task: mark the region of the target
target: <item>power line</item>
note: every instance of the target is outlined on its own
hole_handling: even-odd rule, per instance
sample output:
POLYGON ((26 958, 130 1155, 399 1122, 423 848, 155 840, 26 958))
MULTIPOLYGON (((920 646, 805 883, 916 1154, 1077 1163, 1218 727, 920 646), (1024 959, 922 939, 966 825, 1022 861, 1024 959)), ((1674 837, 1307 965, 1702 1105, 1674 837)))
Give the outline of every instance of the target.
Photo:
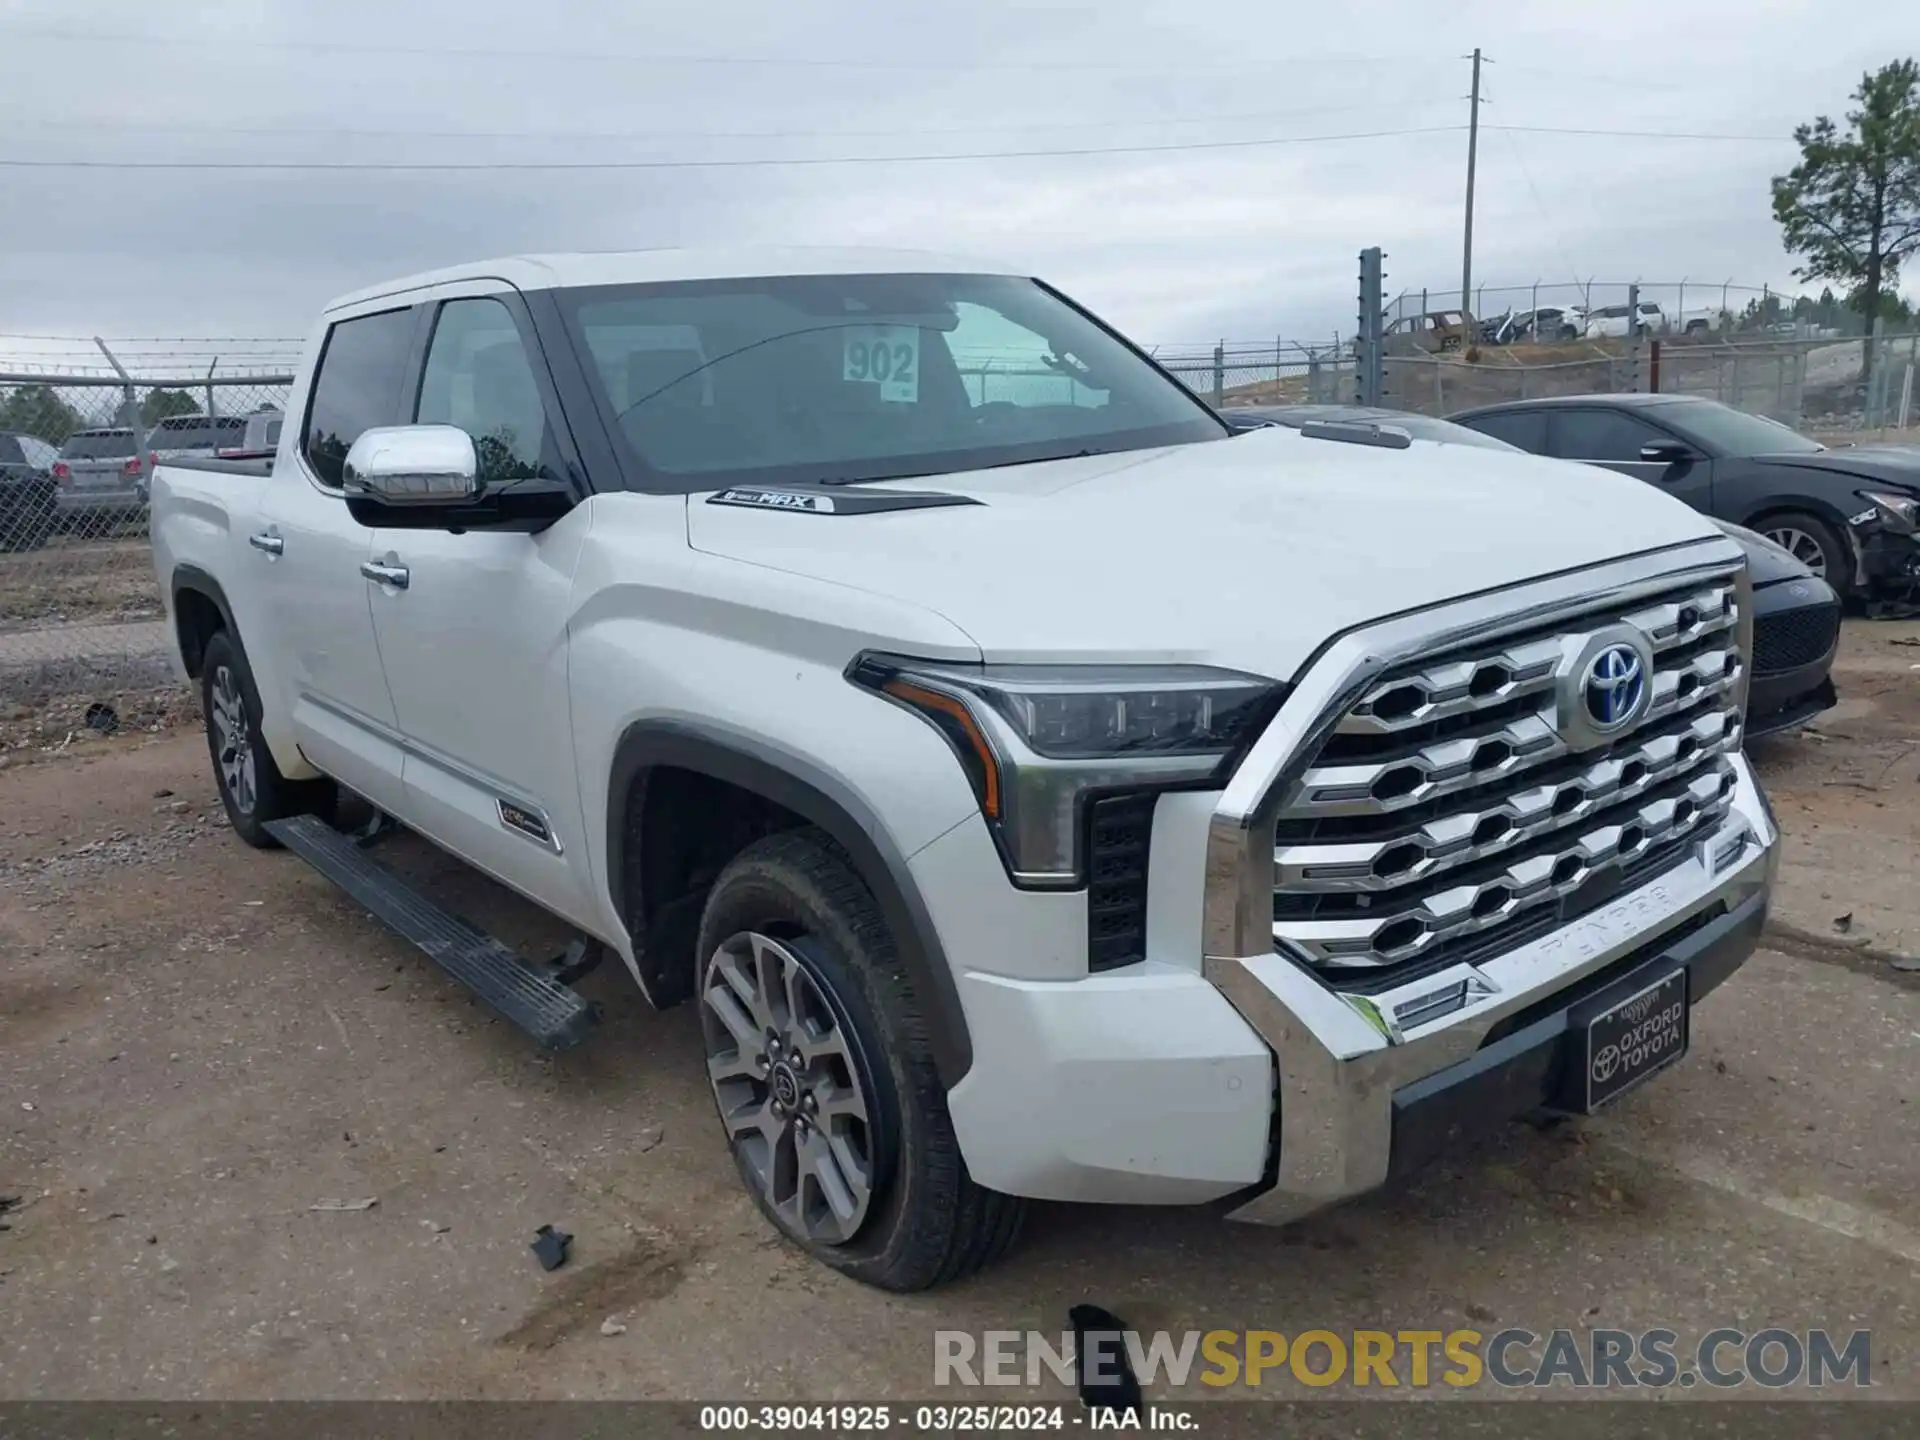
POLYGON ((79 128, 148 132, 286 136, 514 140, 781 139, 872 138, 1009 133, 1057 130, 1103 130, 1261 121, 1384 109, 1431 109, 1451 101, 1437 98, 1383 107, 1377 102, 1187 117, 1130 116, 1096 120, 1057 122, 1047 121, 943 127, 893 127, 870 129, 719 131, 696 130, 630 131, 519 131, 427 130, 150 123, 144 120, 54 119, 41 116, 0 117, 5 125, 61 130, 79 128))
MULTIPOLYGON (((130 35, 121 33, 22 28, 8 30, 10 37, 96 45, 104 43, 150 47, 186 47, 202 52, 219 48, 410 57, 508 60, 523 65, 529 61, 630 64, 934 72, 1018 71, 1032 72, 1136 73, 1217 75, 1227 71, 1270 73, 1270 65, 1169 67, 1163 60, 1099 61, 906 60, 807 56, 755 56, 703 53, 576 51, 464 46, 400 46, 313 39, 264 40, 226 35, 130 35)), ((1317 56, 1289 58, 1310 65, 1334 63, 1401 66, 1425 61, 1424 55, 1384 56, 1326 52, 1317 56)))
POLYGON ((1610 129, 1596 128, 1517 125, 1483 125, 1482 129, 1493 129, 1524 133, 1551 134, 1577 136, 1769 143, 1791 143, 1792 136, 1610 129))
POLYGON ((720 159, 422 162, 62 160, 0 157, 2 168, 144 171, 427 172, 528 172, 669 170, 684 169, 804 167, 920 163, 1245 149, 1459 132, 1466 127, 1458 124, 1317 135, 1167 143, 1156 145, 1104 146, 882 156, 792 157, 751 157, 720 159))

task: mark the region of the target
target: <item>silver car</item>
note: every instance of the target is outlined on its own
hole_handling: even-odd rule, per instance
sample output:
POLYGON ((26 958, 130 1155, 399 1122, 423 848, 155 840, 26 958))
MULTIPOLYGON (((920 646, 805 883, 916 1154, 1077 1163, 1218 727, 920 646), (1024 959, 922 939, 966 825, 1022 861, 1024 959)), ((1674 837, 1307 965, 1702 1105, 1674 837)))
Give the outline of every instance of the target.
POLYGON ((56 509, 63 518, 122 518, 140 513, 145 503, 140 482, 145 479, 143 457, 138 453, 133 431, 125 427, 78 430, 62 445, 52 470, 56 484, 56 509))

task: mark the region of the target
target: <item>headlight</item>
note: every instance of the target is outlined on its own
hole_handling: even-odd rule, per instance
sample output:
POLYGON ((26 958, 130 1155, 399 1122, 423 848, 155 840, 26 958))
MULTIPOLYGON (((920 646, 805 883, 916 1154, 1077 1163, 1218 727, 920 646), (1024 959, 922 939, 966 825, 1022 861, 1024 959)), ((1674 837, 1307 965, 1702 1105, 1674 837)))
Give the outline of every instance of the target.
POLYGON ((1881 519, 1896 529, 1913 530, 1920 521, 1920 501, 1913 496, 1897 492, 1883 492, 1864 490, 1857 492, 1860 497, 1869 501, 1880 511, 1881 519))
POLYGON ((1016 885, 1065 889, 1083 883, 1082 800, 1101 791, 1195 787, 1219 782, 1277 708, 1286 687, 1263 677, 1199 666, 964 665, 869 653, 858 658, 847 674, 854 683, 893 700, 928 722, 946 738, 964 768, 1016 885))

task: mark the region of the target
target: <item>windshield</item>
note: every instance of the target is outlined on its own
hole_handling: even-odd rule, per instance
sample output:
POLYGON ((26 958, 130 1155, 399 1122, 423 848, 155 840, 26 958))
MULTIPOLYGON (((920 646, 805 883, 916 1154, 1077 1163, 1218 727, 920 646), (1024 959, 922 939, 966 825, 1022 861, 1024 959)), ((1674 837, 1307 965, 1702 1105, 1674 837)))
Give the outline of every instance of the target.
POLYGON ((918 476, 1224 438, 1228 432, 1196 398, 1059 296, 1031 279, 989 275, 883 274, 759 278, 561 290, 557 296, 603 402, 646 485, 708 490, 736 483, 840 483, 918 476))
POLYGON ((1658 413, 1660 419, 1707 449, 1732 457, 1789 453, 1814 453, 1827 448, 1778 422, 1705 400, 1664 407, 1658 413))

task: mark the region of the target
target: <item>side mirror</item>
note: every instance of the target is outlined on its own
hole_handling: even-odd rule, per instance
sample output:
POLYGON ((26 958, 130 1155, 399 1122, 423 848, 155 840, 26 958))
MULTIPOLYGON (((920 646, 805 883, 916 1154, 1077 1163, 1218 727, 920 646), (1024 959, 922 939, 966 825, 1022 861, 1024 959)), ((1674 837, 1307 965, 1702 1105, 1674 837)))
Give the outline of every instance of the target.
POLYGON ((1673 464, 1694 459, 1694 452, 1686 445, 1680 441, 1666 440, 1646 444, 1641 447, 1639 455, 1642 462, 1662 464, 1673 464))
POLYGON ((472 505, 479 497, 477 456, 471 436, 459 428, 443 425, 409 425, 371 429, 361 434, 351 447, 344 463, 343 490, 349 499, 360 499, 395 508, 472 505))

